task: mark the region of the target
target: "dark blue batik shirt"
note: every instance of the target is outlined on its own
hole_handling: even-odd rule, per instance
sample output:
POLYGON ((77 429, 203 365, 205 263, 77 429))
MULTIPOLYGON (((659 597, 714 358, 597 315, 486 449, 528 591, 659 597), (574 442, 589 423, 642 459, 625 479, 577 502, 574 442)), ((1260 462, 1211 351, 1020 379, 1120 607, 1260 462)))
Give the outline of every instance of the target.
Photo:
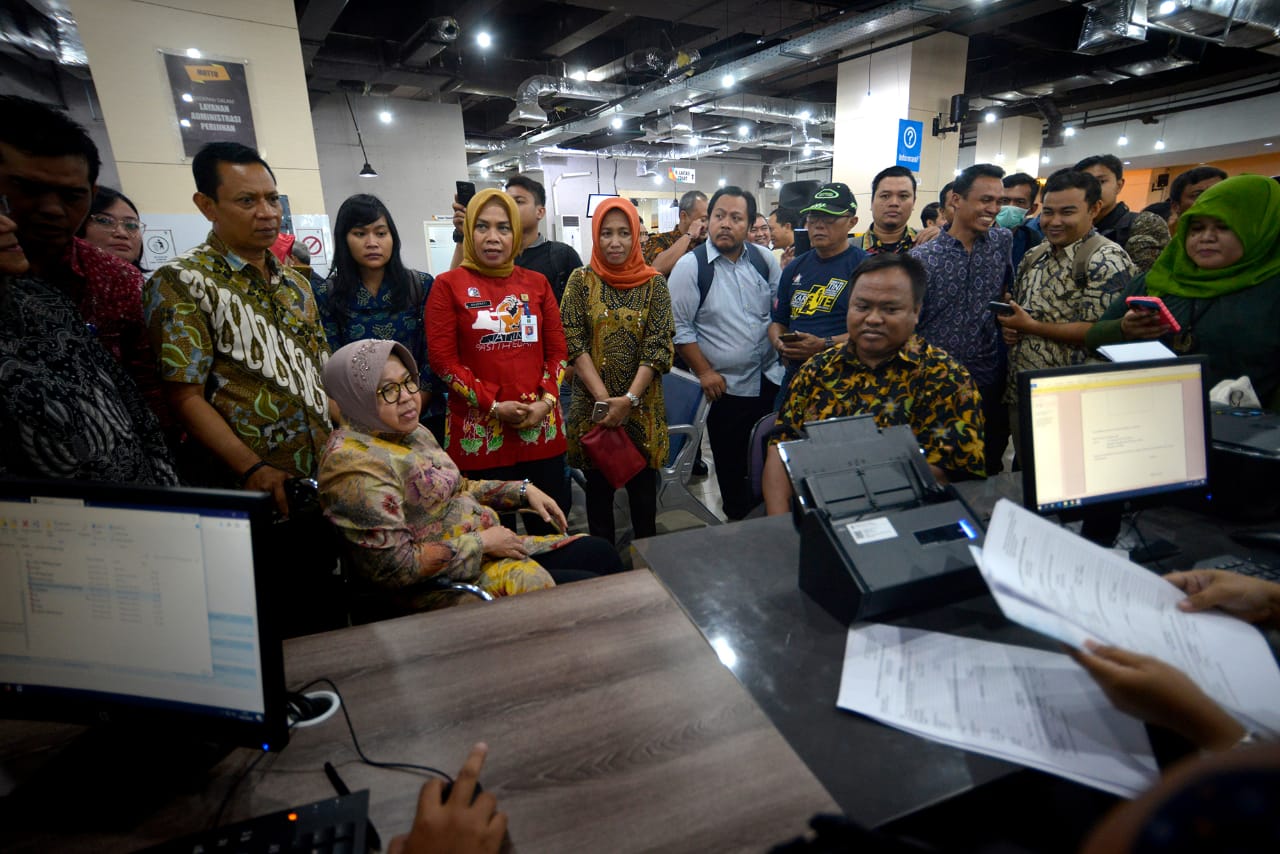
POLYGON ((998 326, 988 305, 991 300, 1000 300, 1012 282, 1013 272, 1011 260, 1012 234, 1008 229, 994 225, 985 236, 976 237, 971 253, 945 229, 934 239, 914 249, 910 254, 922 262, 928 273, 928 284, 916 331, 926 342, 944 350, 965 366, 980 389, 991 386, 1003 379, 1005 354, 998 326))

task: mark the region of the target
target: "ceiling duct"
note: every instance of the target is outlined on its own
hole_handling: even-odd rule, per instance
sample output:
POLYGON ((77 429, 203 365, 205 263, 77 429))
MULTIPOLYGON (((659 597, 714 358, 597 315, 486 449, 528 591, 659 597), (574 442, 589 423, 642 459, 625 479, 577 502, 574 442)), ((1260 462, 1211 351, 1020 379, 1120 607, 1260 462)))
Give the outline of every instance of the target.
POLYGON ((513 124, 540 128, 548 122, 546 113, 537 102, 542 95, 606 102, 625 97, 634 91, 629 87, 586 80, 582 81, 547 75, 536 75, 523 81, 517 89, 515 106, 507 121, 513 124))
POLYGON ((657 165, 656 161, 646 160, 638 160, 636 166, 636 177, 647 177, 659 174, 656 170, 657 165))
POLYGON ((53 61, 71 70, 86 69, 88 65, 87 56, 72 14, 67 3, 60 0, 27 0, 26 6, 12 3, 0 4, 0 50, 29 58, 53 61))
POLYGON ((1147 0, 1096 0, 1087 4, 1088 10, 1082 27, 1076 53, 1089 55, 1096 55, 1146 43, 1146 10, 1147 0))
POLYGON ((1152 25, 1161 29, 1233 47, 1255 48, 1280 39, 1280 5, 1272 0, 1171 0, 1171 2, 1152 2, 1149 14, 1152 25))
POLYGON ((800 122, 832 125, 835 121, 835 105, 831 103, 808 103, 789 99, 754 95, 737 95, 692 108, 694 112, 754 120, 791 123, 800 122))
POLYGON ((411 66, 422 66, 457 41, 461 31, 457 20, 449 16, 438 16, 430 19, 415 33, 407 40, 400 56, 401 63, 411 66))

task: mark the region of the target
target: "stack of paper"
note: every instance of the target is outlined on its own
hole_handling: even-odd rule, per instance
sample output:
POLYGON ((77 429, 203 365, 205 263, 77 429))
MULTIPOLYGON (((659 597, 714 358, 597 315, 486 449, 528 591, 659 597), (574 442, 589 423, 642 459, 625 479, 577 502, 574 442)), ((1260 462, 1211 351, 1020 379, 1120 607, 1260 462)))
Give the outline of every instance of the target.
POLYGON ((1159 773, 1142 723, 1114 709, 1090 677, 1066 655, 930 632, 875 624, 850 629, 837 705, 922 737, 1047 771, 1122 796, 1132 796, 1152 786, 1159 773))
POLYGON ((1280 737, 1280 672, 1262 634, 1249 624, 1219 612, 1185 613, 1176 607, 1185 594, 1162 578, 1004 499, 995 507, 982 550, 974 556, 996 600, 1007 618, 1079 649, 1087 639, 1155 657, 1183 671, 1209 696, 1254 731, 1280 737))

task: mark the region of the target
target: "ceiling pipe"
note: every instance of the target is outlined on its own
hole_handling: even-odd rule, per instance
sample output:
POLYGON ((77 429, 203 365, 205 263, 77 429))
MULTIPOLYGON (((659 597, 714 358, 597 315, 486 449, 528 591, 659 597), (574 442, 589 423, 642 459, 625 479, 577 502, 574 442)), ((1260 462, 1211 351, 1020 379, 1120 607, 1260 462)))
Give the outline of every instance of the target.
POLYGON ((692 107, 693 112, 748 119, 781 122, 802 122, 823 125, 834 125, 836 114, 835 103, 812 103, 782 98, 746 94, 729 96, 723 99, 692 107))
POLYGON ((508 123, 532 127, 541 127, 547 123, 547 113, 538 105, 538 99, 544 95, 597 101, 603 103, 627 96, 635 90, 629 87, 586 80, 581 81, 548 75, 536 75, 525 80, 517 87, 516 104, 508 119, 508 123))
POLYGON ((423 65, 456 42, 460 34, 460 28, 457 20, 450 16, 439 16, 430 19, 415 33, 407 40, 400 56, 401 63, 411 66, 423 65))

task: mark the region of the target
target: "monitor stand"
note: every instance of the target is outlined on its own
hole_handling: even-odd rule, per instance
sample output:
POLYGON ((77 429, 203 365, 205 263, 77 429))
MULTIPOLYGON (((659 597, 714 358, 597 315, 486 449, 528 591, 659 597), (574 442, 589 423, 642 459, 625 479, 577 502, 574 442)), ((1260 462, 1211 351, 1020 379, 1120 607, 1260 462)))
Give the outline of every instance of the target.
POLYGON ((47 763, 0 801, 0 825, 47 830, 72 829, 126 831, 135 827, 178 794, 204 792, 211 770, 231 752, 233 746, 191 739, 189 735, 157 728, 104 725, 93 727, 74 739, 47 763))

